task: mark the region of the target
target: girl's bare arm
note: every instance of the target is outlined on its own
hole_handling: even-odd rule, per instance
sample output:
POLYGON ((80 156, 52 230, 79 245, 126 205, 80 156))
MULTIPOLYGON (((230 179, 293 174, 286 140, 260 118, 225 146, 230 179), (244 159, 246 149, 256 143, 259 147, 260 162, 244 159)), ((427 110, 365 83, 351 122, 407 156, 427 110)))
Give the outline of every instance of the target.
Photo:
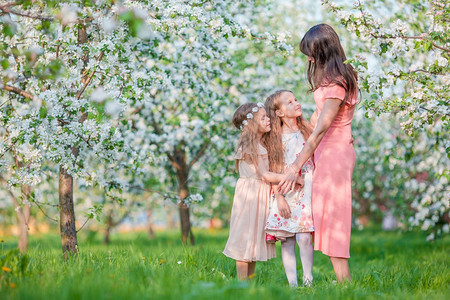
MULTIPOLYGON (((260 159, 259 159, 257 168, 257 172, 260 177, 265 181, 275 184, 277 184, 284 178, 284 174, 280 174, 268 171, 263 168, 263 166, 264 162, 260 159)), ((300 185, 302 188, 304 185, 304 180, 299 176, 298 175, 294 183, 300 185)))

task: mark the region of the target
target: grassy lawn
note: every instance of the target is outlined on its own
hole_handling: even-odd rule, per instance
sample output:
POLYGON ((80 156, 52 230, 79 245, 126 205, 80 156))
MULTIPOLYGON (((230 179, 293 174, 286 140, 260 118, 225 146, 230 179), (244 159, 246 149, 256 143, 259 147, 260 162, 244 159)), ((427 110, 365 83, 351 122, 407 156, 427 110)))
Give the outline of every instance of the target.
MULTIPOLYGON (((344 299, 450 299, 450 236, 432 243, 425 243, 425 234, 412 232, 404 234, 367 229, 353 232, 350 264, 353 281, 342 285, 333 284, 334 276, 330 261, 319 252, 315 252, 314 273, 314 286, 310 288, 289 289, 281 262, 279 242, 277 248, 278 257, 266 263, 257 263, 255 279, 250 282, 239 282, 236 278, 234 261, 221 254, 227 238, 227 230, 215 231, 195 231, 197 242, 196 247, 186 247, 181 244, 178 232, 158 232, 155 239, 149 240, 145 233, 113 235, 111 244, 106 246, 101 243, 101 237, 83 233, 79 236, 80 258, 63 263, 59 238, 57 233, 31 237, 29 254, 25 257, 9 252, 16 246, 14 237, 3 237, 0 253, 2 267, 7 267, 12 271, 1 270, 0 298, 7 299, 214 299, 344 299), (27 258, 29 262, 21 273, 20 266, 27 258)), ((298 257, 298 277, 301 278, 301 265, 298 257)))

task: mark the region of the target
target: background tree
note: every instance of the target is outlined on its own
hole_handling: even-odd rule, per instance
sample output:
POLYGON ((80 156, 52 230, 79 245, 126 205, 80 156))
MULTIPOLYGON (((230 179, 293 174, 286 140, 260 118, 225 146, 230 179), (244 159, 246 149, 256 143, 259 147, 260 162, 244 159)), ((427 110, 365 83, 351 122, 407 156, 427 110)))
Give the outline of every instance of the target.
MULTIPOLYGON (((192 106, 194 99, 201 99, 198 109, 207 108, 209 104, 222 98, 218 94, 219 83, 210 86, 205 83, 215 78, 222 70, 221 64, 226 64, 226 42, 233 36, 257 38, 276 44, 280 50, 285 46, 269 33, 259 34, 239 25, 228 12, 230 8, 241 5, 225 1, 217 1, 213 3, 174 1, 113 2, 107 1, 26 1, 6 3, 0 6, 2 13, 1 33, 2 89, 2 140, 0 146, 1 167, 5 170, 10 187, 25 185, 35 185, 42 180, 45 166, 52 168, 59 164, 59 204, 62 246, 65 258, 77 252, 77 244, 73 198, 73 179, 78 178, 84 184, 105 189, 112 198, 119 197, 125 187, 142 186, 149 169, 141 166, 148 164, 155 151, 139 142, 163 143, 162 153, 168 157, 177 174, 180 213, 184 242, 190 231, 188 201, 201 198, 197 196, 187 198, 189 193, 187 183, 190 169, 204 153, 209 142, 207 137, 189 147, 196 152, 189 152, 184 142, 173 141, 170 125, 177 122, 168 112, 176 112, 176 107, 184 100, 190 101, 190 113, 196 113, 206 119, 209 110, 199 114, 192 106), (155 95, 168 96, 170 105, 164 118, 169 124, 159 127, 160 111, 140 111, 146 106, 153 110, 161 104, 155 95), (138 124, 153 114, 158 114, 146 124, 148 128, 138 129, 138 124), (14 150, 22 167, 12 164, 10 154, 14 150), (133 116, 140 113, 149 113, 140 120, 133 120, 133 116), (181 92, 186 92, 189 97, 177 99, 181 92)), ((196 115, 193 125, 197 133, 202 124, 196 115)))

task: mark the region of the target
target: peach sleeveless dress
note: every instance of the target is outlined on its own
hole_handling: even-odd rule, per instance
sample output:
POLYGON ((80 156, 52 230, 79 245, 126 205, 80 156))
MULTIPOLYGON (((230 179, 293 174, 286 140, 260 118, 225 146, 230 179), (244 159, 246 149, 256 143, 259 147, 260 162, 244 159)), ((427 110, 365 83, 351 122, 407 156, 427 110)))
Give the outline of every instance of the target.
MULTIPOLYGON (((244 156, 242 150, 238 150, 235 156, 239 161, 239 171, 240 177, 237 182, 235 192, 231 214, 229 238, 225 247, 223 254, 235 260, 248 262, 263 261, 276 257, 276 252, 275 245, 266 243, 264 230, 266 219, 269 213, 269 208, 271 191, 271 187, 270 183, 264 182, 258 175, 254 165, 244 160, 244 156)), ((259 160, 267 171, 269 169, 268 152, 262 145, 259 145, 259 160)))
MULTIPOLYGON (((331 257, 350 258, 350 243, 352 212, 352 203, 351 180, 356 158, 352 140, 351 123, 358 98, 348 100, 339 111, 334 121, 319 145, 314 154, 315 169, 313 177, 312 190, 312 205, 314 228, 314 248, 331 257)), ((345 96, 345 89, 335 84, 318 88, 313 94, 319 115, 324 105, 326 99, 335 98, 343 100, 345 96)))

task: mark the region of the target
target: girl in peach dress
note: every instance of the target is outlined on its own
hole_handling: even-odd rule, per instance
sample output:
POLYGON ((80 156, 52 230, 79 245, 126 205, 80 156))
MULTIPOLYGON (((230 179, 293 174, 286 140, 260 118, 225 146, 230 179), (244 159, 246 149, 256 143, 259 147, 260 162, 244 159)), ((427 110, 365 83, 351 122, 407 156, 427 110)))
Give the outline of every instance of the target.
MULTIPOLYGON (((305 183, 303 188, 288 192, 284 197, 275 192, 265 229, 267 233, 272 235, 281 241, 281 249, 282 261, 290 287, 297 287, 297 266, 295 250, 296 241, 300 249, 300 255, 303 271, 303 286, 311 286, 313 279, 312 271, 313 263, 313 247, 311 241, 311 235, 314 230, 311 207, 311 196, 314 165, 311 159, 302 167, 301 173, 305 183)), ((303 120, 301 106, 291 91, 285 90, 279 90, 267 98, 265 105, 272 124, 272 129, 266 137, 266 142, 268 146, 270 170, 281 173, 287 166, 294 162, 312 131, 308 122, 303 120)))
POLYGON ((269 166, 267 152, 262 140, 264 134, 270 131, 270 122, 262 103, 247 103, 239 107, 233 117, 233 123, 235 127, 241 130, 241 134, 235 158, 240 177, 237 182, 235 192, 231 214, 229 237, 223 253, 236 261, 237 274, 239 279, 246 279, 254 275, 256 261, 265 261, 276 256, 275 245, 266 243, 265 238, 264 225, 269 212, 269 201, 271 193, 271 183, 278 183, 283 175, 269 172, 269 166))
POLYGON ((320 24, 311 28, 301 40, 300 49, 309 59, 308 78, 317 108, 310 121, 315 124, 315 128, 295 162, 285 172, 285 176, 279 186, 281 192, 285 192, 294 188, 295 183, 298 172, 314 153, 315 168, 312 187, 312 203, 314 227, 314 248, 329 256, 338 281, 351 280, 348 262, 350 245, 352 204, 351 185, 352 174, 356 158, 352 142, 351 124, 358 94, 357 73, 350 64, 344 63, 347 59, 336 32, 329 25, 320 24))

